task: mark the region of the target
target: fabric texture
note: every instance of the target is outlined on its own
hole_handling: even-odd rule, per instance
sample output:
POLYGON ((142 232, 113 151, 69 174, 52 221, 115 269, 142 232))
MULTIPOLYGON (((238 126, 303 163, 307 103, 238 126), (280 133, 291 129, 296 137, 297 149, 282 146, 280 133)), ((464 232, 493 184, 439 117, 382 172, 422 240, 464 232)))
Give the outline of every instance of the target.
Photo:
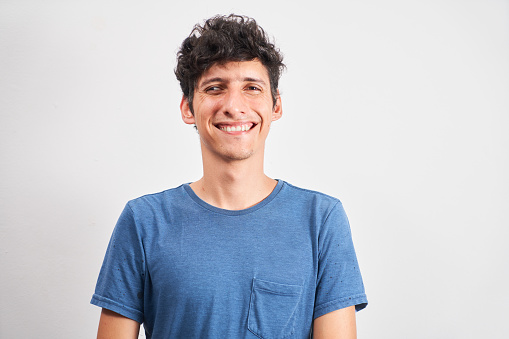
POLYGON ((217 208, 201 200, 187 184, 158 193, 144 196, 128 202, 118 221, 111 238, 91 303, 111 310, 143 324, 148 338, 309 338, 313 319, 332 311, 354 305, 358 311, 368 305, 352 241, 349 223, 340 201, 324 194, 298 188, 280 180, 268 198, 246 210, 233 211, 217 208))

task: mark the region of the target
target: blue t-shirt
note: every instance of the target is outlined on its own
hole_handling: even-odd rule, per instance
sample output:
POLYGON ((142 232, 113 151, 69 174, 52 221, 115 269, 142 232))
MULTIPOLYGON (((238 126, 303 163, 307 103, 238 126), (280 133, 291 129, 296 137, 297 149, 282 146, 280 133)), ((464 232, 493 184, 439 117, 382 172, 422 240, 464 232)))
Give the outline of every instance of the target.
POLYGON ((358 311, 368 305, 353 245, 348 221, 340 201, 324 194, 298 188, 279 180, 277 186, 268 197, 253 207, 236 211, 220 209, 201 200, 187 184, 155 194, 147 195, 128 202, 118 221, 110 241, 91 303, 110 310, 143 324, 148 338, 309 338, 313 319, 332 311, 354 305, 358 311))

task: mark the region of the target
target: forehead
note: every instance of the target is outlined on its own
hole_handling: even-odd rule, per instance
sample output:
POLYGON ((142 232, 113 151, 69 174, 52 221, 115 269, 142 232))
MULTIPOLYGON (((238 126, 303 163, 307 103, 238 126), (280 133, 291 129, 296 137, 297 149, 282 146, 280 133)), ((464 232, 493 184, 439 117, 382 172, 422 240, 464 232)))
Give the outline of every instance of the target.
POLYGON ((267 69, 261 62, 255 59, 250 61, 232 61, 224 63, 216 63, 206 70, 198 80, 197 85, 210 81, 212 79, 217 79, 217 81, 231 82, 234 81, 244 81, 247 79, 254 79, 269 84, 269 77, 267 69))

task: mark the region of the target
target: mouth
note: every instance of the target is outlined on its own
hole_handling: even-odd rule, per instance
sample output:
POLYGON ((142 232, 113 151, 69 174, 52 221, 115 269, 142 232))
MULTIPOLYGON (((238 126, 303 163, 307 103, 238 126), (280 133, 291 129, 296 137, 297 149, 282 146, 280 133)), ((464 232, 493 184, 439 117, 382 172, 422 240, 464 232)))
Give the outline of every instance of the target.
POLYGON ((248 131, 253 128, 257 124, 250 122, 246 122, 248 123, 227 123, 229 124, 224 123, 220 123, 214 126, 217 128, 225 132, 243 132, 248 131))

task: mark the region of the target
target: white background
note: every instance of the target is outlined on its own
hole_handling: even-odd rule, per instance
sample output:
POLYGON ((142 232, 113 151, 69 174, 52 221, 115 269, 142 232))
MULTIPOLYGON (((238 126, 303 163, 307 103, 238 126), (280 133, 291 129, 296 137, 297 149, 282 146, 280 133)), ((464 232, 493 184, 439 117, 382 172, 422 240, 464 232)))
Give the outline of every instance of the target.
POLYGON ((180 90, 173 74, 177 49, 194 24, 216 14, 233 12, 253 16, 275 39, 285 56, 288 69, 280 82, 285 116, 274 124, 267 145, 266 174, 341 198, 348 213, 370 305, 358 315, 358 338, 507 338, 509 334, 509 215, 509 2, 504 0, 368 1, 249 1, 40 1, 0 0, 0 228, 1 261, 0 274, 0 338, 94 338, 101 309, 89 304, 111 231, 126 201, 133 198, 196 180, 202 175, 198 138, 193 129, 180 121, 180 90))

